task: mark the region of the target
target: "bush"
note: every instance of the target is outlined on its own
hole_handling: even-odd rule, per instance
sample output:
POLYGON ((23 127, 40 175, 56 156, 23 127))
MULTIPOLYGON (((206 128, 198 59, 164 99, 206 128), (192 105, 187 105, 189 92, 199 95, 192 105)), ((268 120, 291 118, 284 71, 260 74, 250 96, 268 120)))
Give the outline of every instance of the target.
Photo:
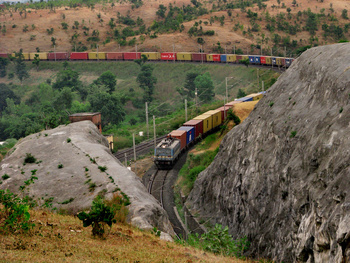
POLYGON ((108 168, 105 166, 98 166, 98 168, 101 172, 105 172, 108 168))
POLYGON ((30 153, 26 153, 26 156, 24 160, 24 163, 35 163, 37 159, 30 153))
POLYGON ((118 221, 115 218, 116 214, 121 208, 122 206, 126 206, 130 204, 130 203, 126 195, 121 195, 119 199, 118 203, 111 202, 116 198, 114 198, 110 201, 105 202, 100 196, 97 196, 92 203, 91 211, 87 214, 86 212, 82 212, 78 214, 78 218, 83 221, 83 226, 86 227, 92 225, 92 234, 94 237, 105 238, 106 234, 107 226, 111 228, 113 223, 115 223, 118 221))
POLYGON ((11 233, 26 232, 33 228, 35 225, 29 221, 30 219, 28 199, 26 201, 21 199, 16 195, 7 190, 0 190, 0 204, 4 205, 0 209, 0 218, 5 219, 0 221, 0 232, 5 233, 11 233))
POLYGON ((7 179, 11 177, 7 174, 4 174, 2 177, 3 180, 6 180, 7 179))

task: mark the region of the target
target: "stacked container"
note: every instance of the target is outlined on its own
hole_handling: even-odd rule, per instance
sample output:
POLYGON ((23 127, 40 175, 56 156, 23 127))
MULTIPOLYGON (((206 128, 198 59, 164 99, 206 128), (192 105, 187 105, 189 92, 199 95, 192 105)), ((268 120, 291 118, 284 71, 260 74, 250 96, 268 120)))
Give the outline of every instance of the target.
POLYGON ((186 131, 184 130, 175 130, 171 132, 168 135, 168 137, 172 137, 180 140, 180 145, 182 151, 186 146, 187 145, 186 142, 186 131))
POLYGON ((219 126, 219 124, 220 126, 222 122, 221 111, 219 110, 211 110, 206 112, 202 115, 205 115, 212 116, 212 129, 213 129, 219 126))
POLYGON ((194 118, 194 120, 202 120, 203 122, 203 134, 205 134, 211 130, 212 128, 212 115, 206 115, 202 114, 204 115, 200 115, 194 118))
POLYGON ((131 60, 140 59, 141 57, 141 53, 139 52, 124 52, 124 60, 131 60))
POLYGON ((221 107, 216 110, 219 110, 221 113, 221 117, 223 123, 226 118, 227 118, 228 110, 232 108, 230 107, 229 107, 225 105, 226 106, 221 107))
POLYGON ((197 138, 203 134, 203 120, 193 120, 195 119, 188 121, 187 122, 183 124, 183 126, 192 127, 194 127, 195 134, 195 138, 197 138))
POLYGON ((195 127, 183 126, 182 126, 177 130, 186 131, 186 145, 188 145, 192 142, 194 141, 195 137, 195 127))
POLYGON ((88 60, 88 53, 86 52, 71 52, 70 57, 71 60, 88 60))

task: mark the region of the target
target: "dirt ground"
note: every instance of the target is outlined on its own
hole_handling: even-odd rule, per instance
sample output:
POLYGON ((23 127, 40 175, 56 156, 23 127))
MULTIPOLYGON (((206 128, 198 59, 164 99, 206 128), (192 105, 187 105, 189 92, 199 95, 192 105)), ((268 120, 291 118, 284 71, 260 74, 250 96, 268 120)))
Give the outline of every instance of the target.
MULTIPOLYGON (((56 38, 56 51, 71 51, 73 47, 70 41, 74 33, 78 34, 78 41, 82 41, 89 49, 90 47, 84 36, 82 26, 90 27, 89 37, 93 30, 99 30, 100 36, 99 51, 134 51, 136 47, 125 46, 120 48, 118 43, 114 41, 104 45, 102 43, 107 37, 107 33, 111 31, 108 22, 111 18, 117 19, 117 13, 126 16, 130 11, 130 16, 134 19, 141 17, 149 27, 157 18, 156 12, 160 4, 167 6, 171 3, 177 6, 191 4, 189 0, 184 0, 175 2, 167 0, 151 0, 144 2, 143 6, 132 11, 130 3, 117 3, 112 8, 110 3, 98 5, 92 10, 86 7, 70 8, 60 8, 53 11, 47 10, 31 10, 21 17, 18 11, 13 13, 11 18, 10 13, 5 13, 0 16, 0 24, 6 25, 7 33, 0 36, 0 52, 12 52, 23 48, 24 52, 35 52, 37 46, 42 51, 53 51, 51 37, 56 38), (63 30, 61 25, 62 21, 69 25, 68 30, 63 30), (79 22, 79 29, 72 29, 75 20, 79 22), (46 30, 52 28, 54 29, 53 35, 49 35, 46 30), (23 33, 23 27, 28 24, 28 31, 23 33), (102 15, 103 23, 99 22, 98 14, 102 15)), ((194 21, 184 23, 185 29, 182 33, 178 32, 160 35, 154 39, 147 37, 143 40, 137 37, 137 51, 173 51, 173 47, 177 51, 198 51, 200 47, 197 42, 197 37, 191 37, 186 33, 196 20, 208 21, 211 16, 225 16, 225 23, 222 27, 217 21, 212 25, 202 25, 204 30, 215 30, 215 36, 203 36, 205 43, 202 48, 208 53, 219 41, 222 47, 227 49, 228 54, 234 46, 242 49, 245 53, 249 53, 251 44, 256 44, 257 40, 262 38, 263 34, 268 43, 262 46, 272 46, 272 34, 266 30, 264 21, 259 21, 262 30, 252 37, 242 33, 251 27, 248 17, 239 10, 233 10, 231 18, 226 11, 214 12, 203 16, 194 21), (233 27, 237 23, 244 24, 244 30, 233 31, 233 27)), ((318 13, 324 7, 326 16, 330 12, 331 5, 340 24, 344 24, 349 21, 340 18, 343 9, 349 9, 350 4, 349 0, 327 1, 306 0, 297 1, 297 6, 292 7, 292 0, 284 0, 285 8, 271 8, 278 5, 277 0, 272 0, 265 2, 268 11, 272 16, 282 12, 286 13, 287 6, 292 9, 291 13, 295 14, 299 11, 310 10, 318 13)), ((300 32, 296 35, 290 38, 308 44, 310 36, 308 32, 300 32)), ((322 37, 322 29, 315 33, 321 44, 327 43, 322 37)), ((252 11, 257 12, 265 12, 253 6, 252 11)), ((203 5, 210 10, 212 5, 207 3, 203 5)), ((274 32, 282 35, 281 32, 274 32)), ((260 52, 255 49, 255 53, 260 52)))

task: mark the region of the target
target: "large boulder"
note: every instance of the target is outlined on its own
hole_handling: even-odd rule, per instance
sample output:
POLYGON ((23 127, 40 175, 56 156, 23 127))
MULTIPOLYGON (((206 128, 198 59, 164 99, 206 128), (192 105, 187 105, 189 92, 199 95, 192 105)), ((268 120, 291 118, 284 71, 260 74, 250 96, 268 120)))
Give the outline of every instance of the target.
POLYGON ((245 236, 251 241, 250 252, 253 256, 270 258, 279 262, 350 262, 350 88, 350 43, 313 48, 303 53, 269 90, 250 115, 243 123, 230 131, 221 143, 220 150, 213 163, 200 174, 186 203, 193 212, 198 212, 202 218, 208 218, 213 223, 219 223, 229 226, 230 232, 236 239, 245 236))
POLYGON ((73 213, 89 208, 97 194, 101 194, 110 199, 114 192, 120 188, 130 199, 129 213, 128 220, 134 225, 143 229, 151 229, 155 227, 173 236, 173 230, 166 213, 153 196, 149 194, 139 178, 120 163, 112 154, 108 147, 108 143, 91 121, 83 121, 34 134, 20 140, 9 154, 0 164, 0 176, 6 174, 10 177, 2 182, 0 189, 8 189, 15 193, 31 197, 41 205, 48 206, 73 213), (27 153, 37 158, 35 163, 24 163, 27 153), (104 167, 108 168, 104 172, 104 167))

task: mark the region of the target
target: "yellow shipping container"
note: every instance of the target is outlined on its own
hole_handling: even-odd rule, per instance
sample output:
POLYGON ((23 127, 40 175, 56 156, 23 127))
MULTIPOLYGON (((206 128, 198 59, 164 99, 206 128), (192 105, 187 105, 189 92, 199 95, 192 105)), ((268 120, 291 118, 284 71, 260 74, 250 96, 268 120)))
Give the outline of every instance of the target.
POLYGON ((212 62, 213 60, 213 55, 212 54, 208 54, 207 53, 206 58, 208 62, 212 62))
POLYGON ((160 60, 161 56, 159 52, 141 52, 141 56, 144 55, 149 59, 147 60, 160 60))
POLYGON ((246 96, 247 97, 252 97, 253 98, 253 102, 254 101, 260 100, 263 96, 263 94, 254 93, 246 96))
POLYGON ((88 55, 88 59, 91 60, 95 60, 99 59, 100 60, 104 60, 106 59, 106 55, 105 52, 89 52, 88 55))
POLYGON ((202 115, 211 115, 212 117, 212 127, 213 129, 220 125, 221 125, 222 121, 222 117, 221 112, 220 110, 211 110, 206 112, 202 115))
POLYGON ((40 55, 39 56, 39 59, 42 60, 47 60, 47 53, 45 52, 42 52, 38 53, 30 53, 29 56, 30 56, 30 60, 34 60, 36 54, 40 55))
POLYGON ((194 120, 203 120, 203 132, 204 134, 211 130, 212 128, 212 116, 210 115, 202 115, 195 117, 194 120))
MULTIPOLYGON (((30 60, 30 53, 22 53, 24 61, 25 60, 30 60)), ((15 53, 12 53, 12 57, 15 57, 15 53)))
POLYGON ((266 63, 267 65, 271 65, 272 63, 272 59, 269 55, 269 57, 266 57, 266 63))
POLYGON ((178 52, 180 53, 176 53, 176 57, 178 61, 191 61, 192 59, 191 53, 183 52, 178 52))
POLYGON ((227 62, 236 62, 236 55, 234 54, 229 54, 231 55, 227 55, 226 58, 227 62))
POLYGON ((249 57, 248 55, 242 55, 242 60, 246 60, 250 58, 249 57))
POLYGON ((277 57, 276 60, 276 65, 282 65, 282 58, 281 57, 277 57))

